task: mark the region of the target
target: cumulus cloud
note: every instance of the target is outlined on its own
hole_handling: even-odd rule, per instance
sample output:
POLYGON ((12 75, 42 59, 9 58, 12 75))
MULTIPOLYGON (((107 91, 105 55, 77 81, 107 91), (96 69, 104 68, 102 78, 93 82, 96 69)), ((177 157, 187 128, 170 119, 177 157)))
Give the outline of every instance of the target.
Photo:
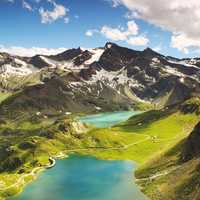
POLYGON ((137 24, 136 24, 134 20, 127 22, 127 29, 125 29, 122 27, 116 27, 116 28, 105 25, 99 30, 95 29, 93 29, 86 31, 85 35, 89 37, 92 37, 94 33, 99 33, 107 38, 107 39, 115 41, 124 41, 131 45, 138 46, 142 46, 146 45, 149 41, 149 40, 147 37, 139 35, 139 28, 137 24))
POLYGON ((144 46, 148 44, 149 40, 149 39, 144 36, 140 36, 136 37, 130 37, 127 41, 128 44, 135 46, 144 46))
POLYGON ((68 14, 69 10, 68 8, 61 4, 56 3, 56 0, 20 0, 14 1, 16 0, 3 0, 6 2, 15 3, 13 2, 19 3, 17 2, 21 3, 23 8, 28 10, 29 11, 33 11, 37 10, 38 11, 41 18, 41 23, 45 24, 52 23, 57 20, 59 19, 63 19, 64 23, 69 23, 69 18, 68 14), (52 10, 44 9, 45 8, 40 6, 42 2, 46 2, 45 1, 50 4, 53 5, 53 9, 52 10), (29 3, 30 1, 31 3, 31 4, 29 3))
POLYGON ((7 47, 3 45, 0 45, 0 52, 5 52, 13 55, 24 56, 30 57, 36 55, 55 55, 64 51, 68 49, 65 48, 45 48, 33 47, 29 48, 19 47, 15 46, 7 47))
POLYGON ((114 41, 123 41, 127 39, 127 33, 122 31, 121 30, 117 28, 113 28, 108 26, 104 26, 100 29, 102 30, 100 31, 105 37, 114 41))
POLYGON ((55 21, 59 19, 64 18, 66 19, 66 16, 69 10, 62 5, 60 4, 55 3, 54 1, 50 1, 53 5, 54 6, 53 10, 44 10, 44 9, 42 6, 39 10, 39 11, 41 18, 41 22, 45 24, 54 22, 55 21))
POLYGON ((115 6, 119 5, 123 5, 129 9, 129 13, 127 16, 128 18, 135 17, 140 18, 164 29, 172 32, 173 36, 172 37, 172 44, 177 43, 172 47, 179 47, 178 49, 182 51, 187 52, 189 48, 195 46, 200 47, 199 43, 200 39, 200 1, 196 0, 155 0, 151 1, 147 0, 111 0, 115 6))
POLYGON ((184 34, 176 34, 178 35, 173 35, 171 41, 171 45, 173 48, 177 48, 178 49, 186 54, 190 53, 189 52, 189 47, 195 48, 200 47, 200 40, 198 40, 188 37, 184 34))
POLYGON ((129 36, 134 36, 138 34, 138 31, 139 29, 136 23, 134 22, 136 21, 129 21, 127 24, 127 30, 124 31, 123 29, 119 27, 117 28, 113 28, 108 26, 104 26, 102 27, 100 32, 107 38, 115 41, 125 41, 127 40, 129 36))

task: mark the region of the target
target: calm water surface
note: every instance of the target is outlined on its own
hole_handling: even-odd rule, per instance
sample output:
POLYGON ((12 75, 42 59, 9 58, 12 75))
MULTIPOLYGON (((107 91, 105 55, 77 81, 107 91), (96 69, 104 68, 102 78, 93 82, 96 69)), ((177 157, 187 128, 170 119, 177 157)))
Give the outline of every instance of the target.
POLYGON ((136 166, 132 162, 128 161, 110 161, 98 160, 94 158, 90 157, 85 157, 75 155, 68 158, 69 159, 61 160, 57 161, 56 167, 46 171, 42 173, 36 181, 28 185, 22 194, 16 197, 11 200, 148 200, 140 191, 138 187, 134 182, 133 175, 133 170, 136 166))
POLYGON ((104 128, 112 126, 121 122, 125 121, 130 118, 130 117, 138 114, 142 112, 139 111, 123 111, 119 112, 105 113, 100 113, 100 114, 84 116, 80 118, 80 121, 93 125, 99 128, 104 128))

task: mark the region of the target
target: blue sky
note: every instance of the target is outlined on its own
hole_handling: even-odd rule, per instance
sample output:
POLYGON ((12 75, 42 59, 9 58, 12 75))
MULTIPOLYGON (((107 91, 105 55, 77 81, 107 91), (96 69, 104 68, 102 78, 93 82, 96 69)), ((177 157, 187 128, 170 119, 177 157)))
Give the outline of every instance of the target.
MULTIPOLYGON (((198 33, 195 33, 196 29, 191 24, 189 28, 193 31, 188 32, 187 28, 183 29, 181 25, 187 18, 182 19, 183 22, 178 19, 169 17, 174 15, 172 7, 174 5, 176 9, 176 17, 182 17, 180 3, 186 0, 163 0, 163 4, 159 5, 160 0, 155 0, 153 5, 150 0, 147 11, 141 11, 146 5, 147 0, 1 0, 0 3, 0 50, 14 52, 16 47, 20 55, 20 49, 22 49, 23 54, 27 48, 34 53, 33 47, 37 48, 38 52, 41 47, 47 51, 50 49, 56 50, 60 48, 84 47, 89 48, 102 46, 108 41, 116 42, 117 44, 131 48, 142 50, 148 46, 161 53, 177 57, 186 57, 199 56, 200 41, 198 37, 198 33), (171 13, 167 11, 170 9, 165 3, 171 5, 171 13), (171 4, 176 1, 177 4, 171 4)), ((184 7, 194 10, 192 6, 198 6, 191 1, 191 5, 184 7)), ((197 18, 191 14, 190 18, 195 21, 197 18)))

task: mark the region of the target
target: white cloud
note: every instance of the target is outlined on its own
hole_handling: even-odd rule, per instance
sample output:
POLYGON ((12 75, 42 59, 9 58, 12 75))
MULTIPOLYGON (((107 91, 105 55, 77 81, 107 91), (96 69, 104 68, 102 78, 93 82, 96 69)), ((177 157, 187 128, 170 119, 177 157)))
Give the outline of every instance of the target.
POLYGON ((24 56, 30 57, 36 55, 54 55, 62 52, 68 49, 64 48, 45 48, 33 47, 29 48, 19 47, 15 46, 7 47, 3 45, 0 45, 0 52, 5 52, 13 55, 24 56))
POLYGON ((85 35, 89 37, 93 36, 93 31, 91 30, 87 30, 89 31, 86 31, 85 35))
POLYGON ((108 26, 104 26, 102 27, 100 32, 107 38, 114 41, 123 41, 127 39, 127 33, 122 31, 121 30, 117 28, 113 28, 108 26))
POLYGON ((138 35, 139 31, 139 28, 137 24, 133 20, 127 22, 127 28, 125 31, 122 27, 114 28, 107 26, 103 26, 100 31, 100 33, 106 37, 108 39, 115 41, 126 41, 129 45, 138 46, 143 46, 148 44, 149 40, 148 38, 144 36, 138 35))
POLYGON ((140 36, 136 37, 132 37, 127 40, 127 43, 134 46, 144 46, 148 44, 149 43, 149 39, 144 36, 140 36))
POLYGON ((64 19, 68 18, 66 16, 69 10, 62 5, 60 4, 56 4, 53 0, 48 1, 52 3, 54 7, 53 10, 49 11, 51 10, 44 10, 44 9, 42 6, 39 10, 39 13, 41 17, 41 22, 45 24, 54 22, 55 21, 62 18, 64 19))
POLYGON ((100 32, 107 38, 112 40, 115 41, 123 41, 127 40, 129 36, 133 36, 138 34, 139 28, 135 22, 136 21, 129 21, 127 24, 127 30, 122 30, 124 29, 119 27, 117 28, 113 28, 108 26, 104 26, 102 27, 100 32))
POLYGON ((172 40, 172 44, 177 43, 179 43, 173 46, 177 48, 177 45, 179 50, 187 52, 189 48, 194 46, 199 47, 200 35, 200 1, 196 0, 151 0, 153 1, 147 0, 111 0, 115 6, 119 5, 123 5, 128 8, 129 12, 132 12, 132 14, 129 13, 127 16, 129 19, 133 17, 140 18, 150 23, 169 31, 173 32, 172 40))
POLYGON ((33 10, 32 6, 26 1, 24 0, 22 2, 23 9, 24 8, 30 11, 34 11, 33 10))
POLYGON ((149 39, 148 38, 144 36, 138 35, 139 31, 139 27, 138 26, 135 22, 134 20, 127 22, 127 27, 125 30, 124 27, 119 26, 115 28, 105 25, 99 30, 95 29, 93 29, 86 31, 85 35, 89 37, 91 37, 95 34, 93 33, 99 33, 103 35, 105 37, 110 40, 117 41, 124 41, 131 45, 137 46, 141 46, 146 45, 149 41, 149 39))
POLYGON ((85 34, 86 36, 91 37, 95 34, 93 33, 97 33, 100 32, 96 29, 90 29, 92 30, 87 30, 85 34))
POLYGON ((128 28, 127 33, 129 35, 137 35, 139 30, 139 28, 137 24, 136 25, 135 21, 131 20, 133 21, 129 21, 127 24, 128 28))
POLYGON ((69 9, 62 5, 56 3, 56 0, 20 0, 14 1, 16 0, 4 0, 4 1, 12 3, 20 1, 18 2, 22 3, 23 8, 28 10, 31 11, 37 10, 38 11, 41 18, 41 22, 44 24, 52 23, 57 20, 59 19, 63 19, 64 23, 69 23, 69 17, 68 15, 69 9), (45 1, 53 6, 53 8, 52 10, 44 9, 44 7, 40 7, 41 3, 45 1), (31 4, 29 3, 30 1, 31 3, 31 4))
POLYGON ((178 49, 186 54, 190 53, 189 52, 189 48, 193 47, 194 48, 200 48, 200 40, 193 39, 188 37, 184 34, 175 34, 174 36, 173 34, 171 41, 171 45, 173 48, 177 48, 178 49))

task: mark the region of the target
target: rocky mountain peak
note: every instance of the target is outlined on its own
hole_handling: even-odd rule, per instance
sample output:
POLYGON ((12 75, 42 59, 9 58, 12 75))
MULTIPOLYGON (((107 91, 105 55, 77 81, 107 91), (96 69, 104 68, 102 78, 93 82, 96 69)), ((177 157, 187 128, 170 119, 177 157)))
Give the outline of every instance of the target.
POLYGON ((80 55, 83 51, 80 47, 76 49, 76 48, 69 49, 61 53, 54 56, 49 56, 49 58, 54 59, 58 61, 67 61, 72 59, 80 55))
POLYGON ((39 69, 41 69, 45 67, 49 67, 50 65, 44 61, 44 58, 43 60, 41 55, 36 55, 32 57, 31 57, 28 62, 30 64, 34 66, 39 69))
POLYGON ((110 48, 118 46, 117 44, 111 42, 107 42, 104 47, 106 49, 110 49, 110 48))
POLYGON ((145 49, 144 49, 142 53, 143 53, 143 55, 151 57, 161 56, 162 55, 158 53, 152 49, 148 47, 145 49))

